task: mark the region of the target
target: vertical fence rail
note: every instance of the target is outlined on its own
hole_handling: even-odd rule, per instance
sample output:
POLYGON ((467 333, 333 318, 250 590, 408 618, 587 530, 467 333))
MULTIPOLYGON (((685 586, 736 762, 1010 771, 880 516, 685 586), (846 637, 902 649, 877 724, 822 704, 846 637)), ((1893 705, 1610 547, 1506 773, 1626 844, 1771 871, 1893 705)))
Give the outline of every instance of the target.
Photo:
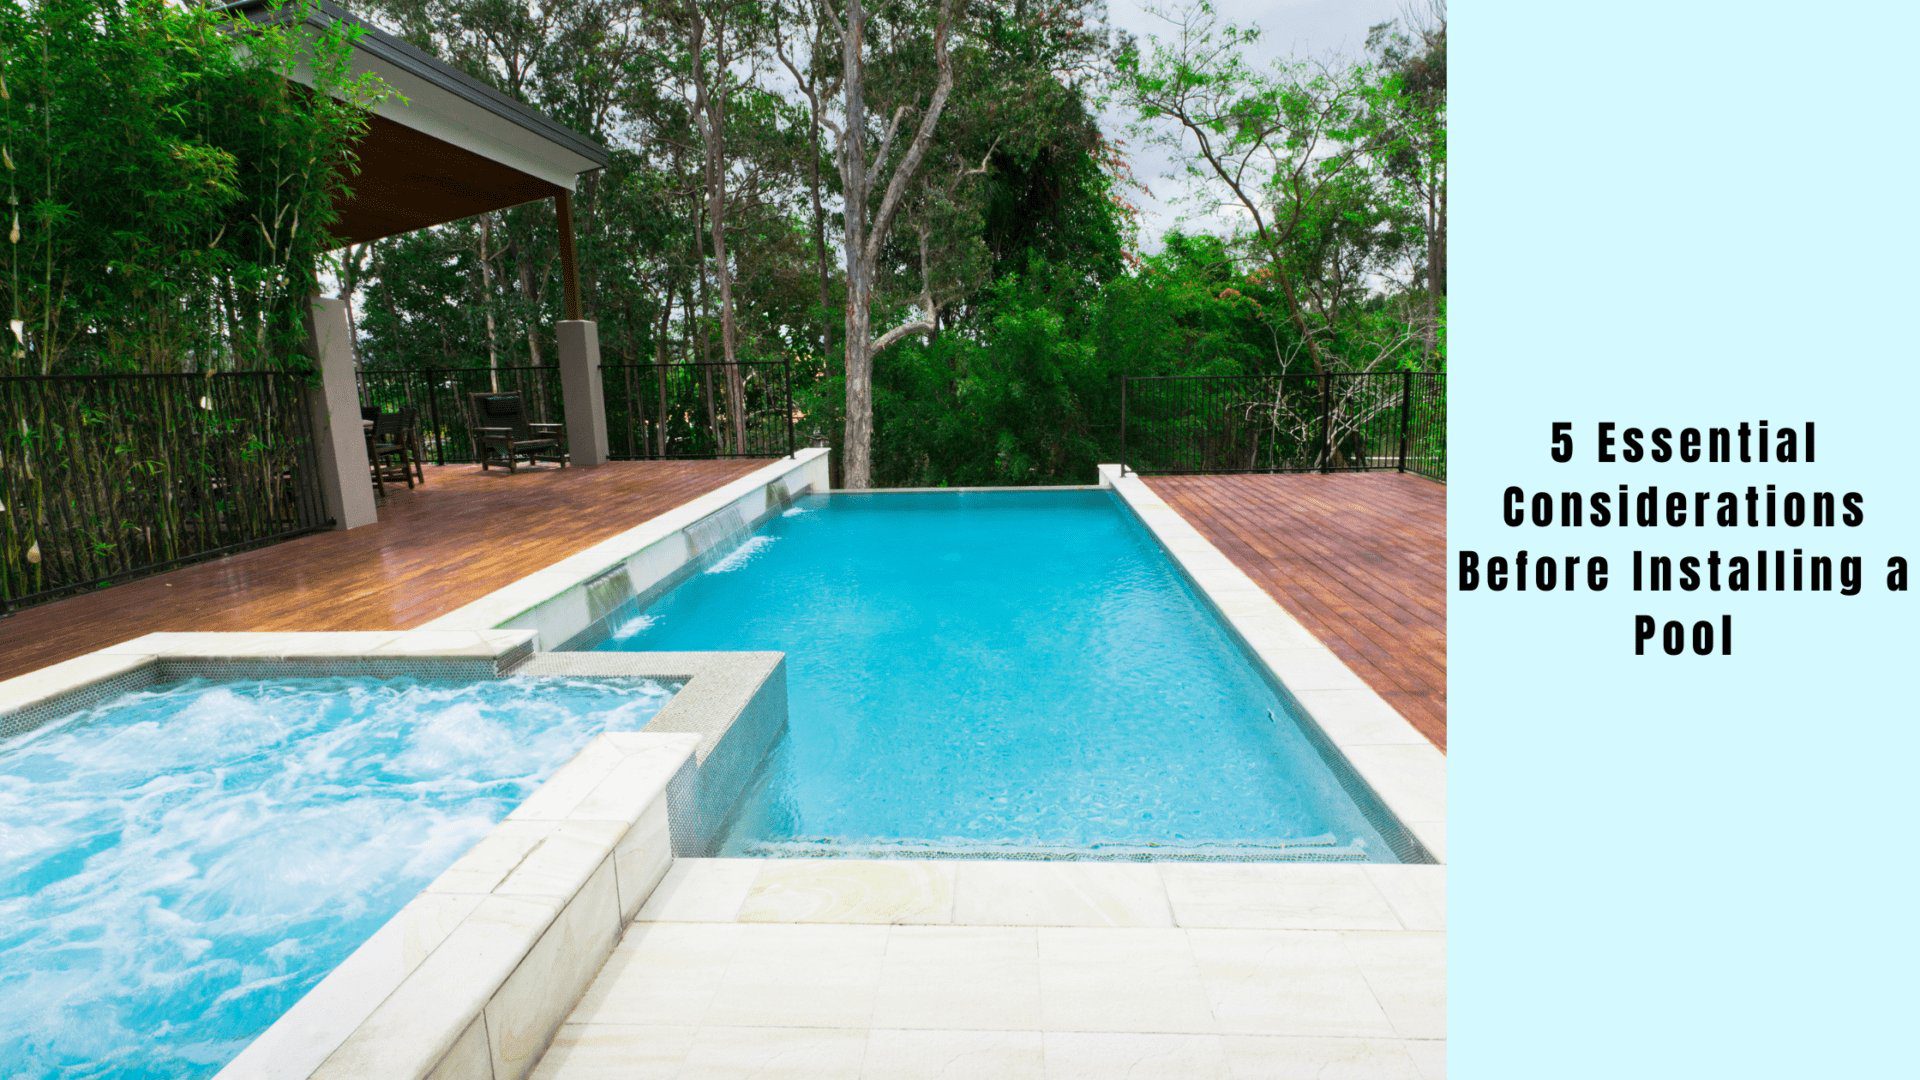
POLYGON ((311 392, 306 375, 260 371, 206 374, 133 374, 0 377, 0 597, 0 613, 83 589, 144 575, 324 528, 328 523, 319 489, 307 395, 311 392))
POLYGON ((1208 376, 1125 376, 1121 386, 1119 441, 1122 469, 1144 474, 1282 472, 1401 471, 1446 480, 1445 377, 1442 373, 1395 371, 1284 375, 1208 376))
POLYGON ((615 460, 680 459, 792 456, 796 452, 793 395, 793 366, 790 360, 738 361, 740 400, 735 400, 724 362, 653 364, 603 364, 601 368, 611 454, 615 460))

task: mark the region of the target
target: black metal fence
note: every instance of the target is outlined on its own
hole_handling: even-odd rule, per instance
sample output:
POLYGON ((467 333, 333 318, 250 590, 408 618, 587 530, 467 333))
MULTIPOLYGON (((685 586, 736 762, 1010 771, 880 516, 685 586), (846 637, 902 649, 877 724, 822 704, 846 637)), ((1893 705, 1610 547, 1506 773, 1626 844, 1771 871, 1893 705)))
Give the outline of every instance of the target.
POLYGON ((0 612, 76 591, 311 532, 329 525, 318 486, 305 375, 278 372, 0 377, 0 612))
POLYGON ((611 457, 617 460, 789 456, 795 452, 792 363, 788 360, 742 361, 732 366, 719 362, 660 364, 602 364, 602 378, 611 457))
POLYGON ((1446 479, 1445 374, 1399 371, 1274 375, 1125 377, 1122 382, 1120 442, 1122 465, 1141 473, 1219 473, 1395 470, 1446 479))
POLYGON ((361 405, 391 412, 404 408, 416 409, 424 456, 428 462, 441 465, 477 462, 471 434, 469 394, 489 392, 518 392, 523 395, 531 422, 565 423, 560 373, 556 367, 513 366, 496 368, 363 369, 359 375, 361 405))

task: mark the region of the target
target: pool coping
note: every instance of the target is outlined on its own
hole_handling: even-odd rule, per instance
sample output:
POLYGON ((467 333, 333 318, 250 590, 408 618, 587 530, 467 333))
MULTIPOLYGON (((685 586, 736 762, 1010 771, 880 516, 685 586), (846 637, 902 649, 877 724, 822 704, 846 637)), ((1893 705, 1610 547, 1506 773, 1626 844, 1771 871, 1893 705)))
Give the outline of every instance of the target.
POLYGON ((181 677, 265 678, 347 674, 484 680, 498 677, 647 678, 681 685, 643 731, 598 734, 227 1064, 218 1077, 523 1076, 531 1070, 632 919, 679 856, 704 855, 754 766, 785 727, 785 655, 767 652, 532 655, 535 631, 511 629, 303 633, 157 633, 0 682, 0 724, 15 720, 18 733, 116 694, 181 677))
POLYGON ((1133 473, 1114 463, 1098 466, 1102 485, 1115 493, 1190 580, 1199 594, 1266 670, 1284 700, 1311 731, 1315 729, 1438 863, 1445 864, 1446 756, 1278 602, 1133 473))

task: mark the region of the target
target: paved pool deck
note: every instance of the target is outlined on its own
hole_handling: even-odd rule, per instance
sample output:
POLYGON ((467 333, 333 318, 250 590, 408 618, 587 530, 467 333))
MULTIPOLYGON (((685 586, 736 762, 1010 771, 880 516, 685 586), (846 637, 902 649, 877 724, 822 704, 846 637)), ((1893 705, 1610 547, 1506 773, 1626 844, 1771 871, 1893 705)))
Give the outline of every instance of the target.
POLYGON ((1443 866, 942 861, 679 859, 629 928, 533 1073, 543 1080, 764 1077, 881 1078, 1358 1078, 1434 1080, 1444 1074, 1444 870, 1443 866))

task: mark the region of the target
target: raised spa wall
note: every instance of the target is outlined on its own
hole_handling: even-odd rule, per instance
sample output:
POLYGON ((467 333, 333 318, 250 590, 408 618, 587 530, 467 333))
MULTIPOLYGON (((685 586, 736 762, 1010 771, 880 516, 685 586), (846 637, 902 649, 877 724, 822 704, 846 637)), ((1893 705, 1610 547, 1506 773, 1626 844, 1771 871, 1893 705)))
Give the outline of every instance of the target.
POLYGON ((705 855, 712 849, 729 809, 786 724, 785 658, 779 653, 548 653, 620 603, 657 588, 733 534, 779 512, 792 498, 828 487, 827 451, 810 450, 776 462, 527 577, 417 630, 340 633, 155 633, 0 683, 0 737, 15 736, 128 691, 185 677, 254 679, 333 675, 409 676, 464 681, 500 677, 649 678, 680 687, 643 732, 600 734, 223 1069, 219 1077, 469 1077, 503 1080, 525 1076, 675 857, 705 855))
POLYGON ((357 675, 474 681, 500 677, 644 678, 679 687, 644 731, 598 735, 227 1065, 221 1078, 380 1077, 468 1077, 505 1080, 527 1075, 620 936, 678 856, 706 854, 752 769, 784 729, 787 712, 784 656, 778 653, 630 653, 532 655, 533 633, 526 630, 153 634, 0 684, 0 729, 14 735, 126 692, 182 678, 261 679, 357 675))

